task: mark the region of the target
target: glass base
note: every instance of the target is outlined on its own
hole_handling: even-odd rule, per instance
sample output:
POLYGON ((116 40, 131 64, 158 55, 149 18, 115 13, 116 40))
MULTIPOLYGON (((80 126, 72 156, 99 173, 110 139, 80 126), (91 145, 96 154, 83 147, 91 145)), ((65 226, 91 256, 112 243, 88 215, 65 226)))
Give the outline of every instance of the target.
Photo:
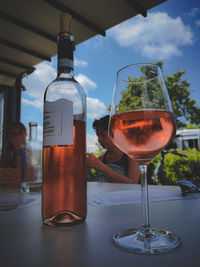
POLYGON ((69 226, 82 223, 85 219, 85 217, 83 217, 79 216, 72 212, 65 210, 61 210, 63 211, 58 212, 47 218, 45 218, 43 219, 43 223, 48 225, 51 226, 69 226))
POLYGON ((182 242, 180 238, 171 232, 170 231, 155 229, 151 229, 150 232, 146 233, 138 229, 128 229, 130 230, 125 230, 121 231, 113 236, 114 244, 119 248, 128 252, 134 253, 137 254, 150 254, 148 255, 159 254, 168 253, 180 246, 182 242))

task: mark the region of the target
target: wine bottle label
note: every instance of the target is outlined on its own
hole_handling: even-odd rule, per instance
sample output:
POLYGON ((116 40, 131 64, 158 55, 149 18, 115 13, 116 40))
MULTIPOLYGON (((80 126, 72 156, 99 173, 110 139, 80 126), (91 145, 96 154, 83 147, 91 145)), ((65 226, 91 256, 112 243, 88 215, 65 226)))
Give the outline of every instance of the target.
POLYGON ((60 99, 53 102, 46 101, 44 104, 44 110, 43 131, 43 146, 58 145, 73 145, 73 102, 67 99, 60 99))

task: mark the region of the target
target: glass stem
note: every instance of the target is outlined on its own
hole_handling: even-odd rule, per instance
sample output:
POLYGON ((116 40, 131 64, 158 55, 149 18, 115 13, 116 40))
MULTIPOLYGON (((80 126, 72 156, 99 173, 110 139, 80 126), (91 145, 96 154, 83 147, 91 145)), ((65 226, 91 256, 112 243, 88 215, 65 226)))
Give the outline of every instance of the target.
POLYGON ((140 230, 141 233, 145 235, 151 235, 152 233, 151 227, 149 221, 149 208, 148 193, 147 176, 147 165, 142 165, 140 166, 141 174, 140 180, 141 186, 141 199, 142 217, 142 227, 140 230))

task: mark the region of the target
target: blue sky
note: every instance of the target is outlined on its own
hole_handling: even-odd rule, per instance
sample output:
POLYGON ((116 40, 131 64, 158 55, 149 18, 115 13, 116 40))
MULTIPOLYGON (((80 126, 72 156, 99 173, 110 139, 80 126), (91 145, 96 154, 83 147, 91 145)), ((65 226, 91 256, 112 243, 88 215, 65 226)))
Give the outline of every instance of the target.
MULTIPOLYGON (((95 134, 92 128, 92 123, 94 119, 102 116, 108 114, 107 109, 112 100, 112 95, 116 72, 125 65, 143 62, 155 62, 162 59, 164 63, 163 70, 164 74, 171 74, 178 70, 186 70, 184 77, 191 84, 190 89, 195 91, 190 96, 197 101, 197 106, 200 106, 200 84, 199 80, 200 72, 200 0, 169 0, 149 11, 146 18, 139 15, 120 24, 106 31, 106 38, 98 35, 76 46, 75 57, 75 77, 86 90, 87 98, 87 145, 91 150, 97 141, 95 134)), ((51 63, 45 62, 37 65, 34 73, 23 79, 23 83, 28 90, 22 93, 22 103, 21 120, 27 128, 30 121, 36 121, 38 124, 38 132, 40 140, 42 140, 43 106, 43 98, 44 92, 47 86, 56 76, 56 69, 57 57, 53 57, 51 63)))

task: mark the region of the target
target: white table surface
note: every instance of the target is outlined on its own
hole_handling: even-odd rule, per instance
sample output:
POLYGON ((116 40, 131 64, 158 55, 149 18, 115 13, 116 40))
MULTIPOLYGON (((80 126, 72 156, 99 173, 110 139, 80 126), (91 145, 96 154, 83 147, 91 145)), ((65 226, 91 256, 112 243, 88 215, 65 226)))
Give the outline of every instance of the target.
MULTIPOLYGON (((150 203, 150 220, 152 227, 170 230, 174 232, 182 238, 183 242, 182 246, 169 254, 162 255, 148 256, 137 255, 122 251, 115 247, 112 242, 112 235, 119 230, 138 227, 141 223, 141 218, 140 203, 130 204, 105 205, 95 206, 88 203, 88 213, 86 221, 79 225, 67 227, 53 228, 42 224, 41 215, 41 193, 25 193, 26 199, 35 199, 30 203, 9 211, 0 211, 0 267, 33 267, 60 267, 65 266, 74 267, 78 266, 95 267, 99 266, 118 267, 140 266, 157 267, 172 266, 193 267, 200 267, 200 197, 187 199, 183 197, 173 200, 155 201, 150 203)), ((140 187, 136 185, 101 183, 96 183, 90 182, 88 185, 88 196, 92 196, 108 192, 128 190, 138 191, 140 187)), ((180 187, 161 186, 162 189, 170 190, 180 195, 180 187)), ((150 189, 161 189, 157 186, 150 186, 150 189)))

